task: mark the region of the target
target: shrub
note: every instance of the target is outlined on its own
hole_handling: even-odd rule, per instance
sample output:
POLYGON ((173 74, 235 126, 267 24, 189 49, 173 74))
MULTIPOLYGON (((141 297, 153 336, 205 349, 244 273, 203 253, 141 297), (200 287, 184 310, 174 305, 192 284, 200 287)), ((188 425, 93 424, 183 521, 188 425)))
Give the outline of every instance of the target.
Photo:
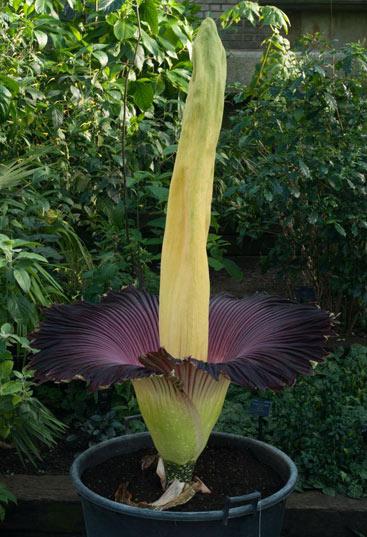
POLYGON ((0 323, 16 323, 18 333, 25 336, 28 331, 36 326, 39 320, 36 305, 43 306, 48 306, 56 299, 65 299, 61 287, 45 267, 48 259, 33 250, 40 244, 20 239, 10 239, 7 235, 0 234, 0 287, 4 290, 0 302, 0 323))
POLYGON ((1 326, 0 331, 0 448, 11 448, 15 449, 21 460, 27 460, 34 464, 42 457, 42 448, 54 445, 58 436, 63 432, 64 427, 33 394, 32 371, 14 371, 12 355, 8 348, 18 345, 25 351, 31 351, 27 338, 16 336, 8 323, 1 326))
MULTIPOLYGON (((192 38, 195 7, 170 0, 160 2, 145 0, 141 2, 105 2, 98 3, 72 2, 73 9, 61 2, 10 2, 0 11, 0 150, 4 159, 9 161, 24 155, 39 153, 44 170, 31 180, 38 194, 42 188, 45 210, 68 222, 83 239, 95 259, 95 265, 82 268, 88 272, 84 285, 77 277, 68 282, 70 294, 74 297, 84 291, 86 298, 96 298, 109 287, 118 288, 139 279, 154 287, 155 283, 151 270, 160 245, 159 239, 170 174, 178 129, 177 112, 182 106, 180 95, 186 93, 191 67, 188 51, 192 38), (106 272, 106 264, 113 268, 106 272)), ((45 243, 53 230, 47 230, 42 239, 45 243)), ((75 272, 79 275, 80 264, 75 272)))
MULTIPOLYGON (((64 290, 72 299, 80 296, 95 301, 109 288, 116 289, 134 282, 153 291, 157 291, 157 276, 168 189, 180 126, 181 112, 191 70, 189 51, 198 20, 195 14, 199 8, 196 4, 171 0, 84 2, 39 2, 21 0, 7 3, 0 13, 0 151, 6 162, 30 154, 43 164, 42 170, 32 176, 21 203, 27 207, 26 227, 38 225, 40 238, 49 252, 46 259, 59 256, 58 261, 66 261, 61 272, 64 290), (60 231, 66 221, 69 227, 66 231, 76 233, 93 257, 93 264, 84 258, 73 238, 72 245, 60 231), (47 228, 31 206, 31 200, 52 225, 47 228), (63 235, 65 248, 51 238, 63 235)), ((288 18, 278 9, 242 1, 223 16, 222 25, 226 28, 243 17, 252 23, 270 27, 272 33, 270 49, 280 46, 279 30, 287 28, 288 18)), ((214 221, 209 245, 211 266, 216 270, 224 269, 232 275, 240 276, 238 268, 224 257, 226 246, 214 221)), ((29 238, 4 229, 0 230, 12 238, 29 238)), ((14 201, 5 212, 6 219, 15 214, 14 201)))
MULTIPOLYGON (((295 386, 277 394, 266 391, 259 394, 261 398, 270 399, 272 403, 272 411, 270 417, 264 420, 264 439, 282 449, 294 459, 301 474, 297 485, 300 489, 317 488, 328 494, 346 494, 353 497, 361 497, 367 495, 367 461, 366 452, 367 398, 366 388, 367 380, 367 347, 355 345, 348 349, 339 348, 322 364, 317 366, 314 376, 301 378, 295 386)), ((221 418, 217 426, 220 430, 253 436, 257 434, 256 422, 249 415, 248 411, 252 395, 232 386, 221 418)))
POLYGON ((226 205, 220 224, 234 227, 246 251, 246 240, 250 237, 261 238, 266 234, 273 235, 273 244, 266 258, 265 267, 279 265, 282 277, 294 283, 314 286, 320 305, 339 314, 344 328, 351 331, 357 322, 362 323, 367 307, 367 293, 365 271, 367 264, 367 190, 366 185, 367 163, 366 135, 367 121, 367 50, 358 44, 347 45, 340 51, 319 43, 317 51, 308 41, 299 54, 288 52, 288 61, 279 65, 276 59, 270 59, 262 78, 250 93, 246 89, 235 96, 238 107, 232 117, 231 126, 224 135, 222 149, 227 152, 226 166, 219 172, 222 177, 222 195, 217 203, 226 205))

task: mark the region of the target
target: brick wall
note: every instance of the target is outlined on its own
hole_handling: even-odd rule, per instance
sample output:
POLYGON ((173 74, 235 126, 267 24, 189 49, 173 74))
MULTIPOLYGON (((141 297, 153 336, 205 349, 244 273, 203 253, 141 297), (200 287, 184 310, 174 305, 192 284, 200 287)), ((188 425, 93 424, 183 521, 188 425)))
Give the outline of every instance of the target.
POLYGON ((229 0, 224 2, 219 0, 201 0, 203 1, 194 0, 194 2, 200 5, 202 10, 203 15, 209 15, 214 18, 218 18, 221 13, 232 6, 236 4, 236 1, 229 0))
MULTIPOLYGON (((267 34, 267 31, 252 27, 249 23, 243 22, 230 28, 229 30, 221 31, 221 37, 226 48, 240 50, 257 50, 261 47, 261 43, 267 34)), ((235 0, 220 1, 218 0, 195 0, 193 1, 201 6, 201 16, 210 16, 215 19, 218 19, 221 14, 226 10, 237 3, 235 0)))

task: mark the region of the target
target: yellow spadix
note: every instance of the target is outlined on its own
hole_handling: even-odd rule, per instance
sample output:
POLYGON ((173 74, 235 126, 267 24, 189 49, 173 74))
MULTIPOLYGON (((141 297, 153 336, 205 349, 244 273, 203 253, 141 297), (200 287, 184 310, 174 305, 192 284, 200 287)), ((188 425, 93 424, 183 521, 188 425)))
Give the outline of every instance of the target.
POLYGON ((223 115, 224 97, 226 74, 226 55, 213 20, 207 17, 201 25, 193 46, 193 71, 184 112, 182 129, 170 188, 162 253, 160 284, 159 326, 161 346, 176 358, 192 356, 203 361, 207 361, 210 284, 206 247, 211 215, 211 206, 216 149, 223 115))

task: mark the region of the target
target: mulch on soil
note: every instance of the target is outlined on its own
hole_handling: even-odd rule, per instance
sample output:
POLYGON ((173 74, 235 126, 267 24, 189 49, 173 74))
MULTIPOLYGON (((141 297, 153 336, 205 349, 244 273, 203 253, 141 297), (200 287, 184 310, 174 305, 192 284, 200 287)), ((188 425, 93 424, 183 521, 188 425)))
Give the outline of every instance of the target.
MULTIPOLYGON (((283 486, 284 481, 272 468, 257 460, 250 450, 245 451, 227 447, 213 447, 209 444, 200 457, 196 465, 194 475, 199 477, 211 490, 213 494, 197 494, 187 504, 175 507, 174 511, 201 511, 223 509, 226 496, 237 496, 247 494, 256 490, 261 492, 262 498, 273 494, 283 486)), ((140 469, 143 456, 154 453, 150 450, 140 450, 132 454, 114 457, 88 470, 83 474, 82 479, 85 485, 98 494, 113 500, 115 491, 121 483, 127 482, 134 501, 146 501, 151 502, 158 499, 162 493, 160 482, 156 474, 154 466, 143 471, 140 469)))

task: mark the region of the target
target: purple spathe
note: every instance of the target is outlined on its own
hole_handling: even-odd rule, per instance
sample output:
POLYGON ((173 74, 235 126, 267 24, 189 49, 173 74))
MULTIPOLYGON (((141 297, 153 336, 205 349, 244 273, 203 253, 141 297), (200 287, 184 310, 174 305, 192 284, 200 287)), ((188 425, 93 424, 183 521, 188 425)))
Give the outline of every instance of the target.
MULTIPOLYGON (((40 351, 32 357, 30 366, 36 370, 37 378, 42 381, 50 380, 61 381, 82 378, 90 383, 92 389, 131 379, 149 376, 160 372, 143 358, 147 355, 161 356, 166 363, 165 371, 179 362, 160 350, 158 322, 158 298, 146 292, 130 287, 120 292, 109 293, 100 304, 91 304, 84 302, 68 305, 55 305, 48 309, 38 331, 33 335, 32 346, 40 351)), ((219 295, 211 299, 209 319, 209 341, 208 362, 203 362, 190 357, 186 360, 217 378, 222 374, 237 384, 254 388, 270 388, 277 389, 293 383, 298 373, 305 374, 312 372, 310 361, 321 361, 325 355, 325 338, 330 332, 330 318, 328 313, 312 306, 297 304, 284 299, 258 295, 240 299, 223 295, 219 295)))

